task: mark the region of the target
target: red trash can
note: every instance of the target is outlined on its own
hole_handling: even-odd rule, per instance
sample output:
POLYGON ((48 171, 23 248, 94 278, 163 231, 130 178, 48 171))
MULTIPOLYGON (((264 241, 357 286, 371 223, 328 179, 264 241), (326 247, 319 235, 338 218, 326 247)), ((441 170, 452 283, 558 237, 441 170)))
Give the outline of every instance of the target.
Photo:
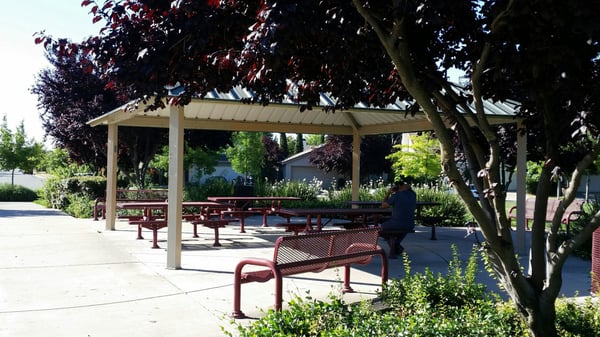
POLYGON ((591 289, 593 294, 600 295, 600 227, 594 231, 592 239, 592 285, 591 289))

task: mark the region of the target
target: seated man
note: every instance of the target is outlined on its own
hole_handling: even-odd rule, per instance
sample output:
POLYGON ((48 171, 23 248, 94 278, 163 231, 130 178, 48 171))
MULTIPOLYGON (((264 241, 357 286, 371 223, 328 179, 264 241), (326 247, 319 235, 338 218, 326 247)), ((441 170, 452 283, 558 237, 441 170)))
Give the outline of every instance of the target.
MULTIPOLYGON (((411 188, 410 184, 403 181, 395 182, 394 186, 387 191, 382 204, 382 208, 392 207, 392 214, 390 218, 382 224, 382 231, 391 230, 405 230, 407 233, 414 230, 415 222, 416 194, 411 188)), ((395 246, 395 251, 390 251, 390 257, 392 257, 403 252, 404 248, 402 247, 401 242, 407 234, 403 233, 396 237, 394 242, 388 241, 393 239, 387 239, 391 249, 395 246)))

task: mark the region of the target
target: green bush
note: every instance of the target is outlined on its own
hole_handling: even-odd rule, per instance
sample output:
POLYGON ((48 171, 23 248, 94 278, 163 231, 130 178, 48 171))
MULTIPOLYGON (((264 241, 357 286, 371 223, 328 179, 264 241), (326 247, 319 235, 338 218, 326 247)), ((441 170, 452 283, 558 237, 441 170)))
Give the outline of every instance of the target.
POLYGON ((25 187, 19 185, 15 185, 4 183, 0 184, 0 201, 32 201, 37 200, 38 196, 36 192, 25 187))
POLYGON ((568 337, 598 336, 600 329, 600 305, 597 298, 588 298, 582 303, 564 298, 557 300, 556 311, 556 319, 558 334, 559 336, 568 337))
POLYGON ((73 216, 80 218, 92 217, 93 212, 93 203, 95 198, 104 196, 106 188, 106 178, 97 176, 77 176, 65 178, 61 178, 54 176, 47 179, 43 187, 39 192, 42 205, 49 207, 62 210, 73 216))
MULTIPOLYGON (((559 245, 578 234, 593 218, 596 213, 600 211, 600 201, 596 200, 585 203, 582 208, 582 212, 578 219, 570 222, 570 227, 569 236, 567 236, 566 232, 560 232, 558 236, 557 243, 559 245)), ((573 252, 574 255, 586 260, 591 260, 592 250, 592 237, 582 243, 582 245, 576 248, 573 252)))
POLYGON ((421 213, 424 216, 440 216, 446 218, 441 225, 452 226, 464 226, 466 222, 470 220, 468 217, 469 213, 462 199, 456 194, 449 193, 448 191, 436 188, 414 188, 417 195, 417 200, 424 202, 432 202, 439 203, 439 206, 427 207, 423 207, 421 213))
POLYGON ((90 199, 87 195, 76 194, 72 194, 67 197, 68 203, 67 207, 63 210, 68 214, 77 218, 87 218, 91 217, 93 213, 93 209, 94 199, 90 199))
MULTIPOLYGON (((537 188, 544 162, 534 162, 528 161, 527 164, 526 187, 526 192, 530 194, 536 194, 537 188)), ((551 186, 551 191, 556 191, 557 183, 552 181, 551 186)))
POLYGON ((308 182, 304 180, 302 181, 283 180, 275 182, 269 186, 265 186, 263 193, 258 195, 273 196, 285 196, 298 197, 306 201, 312 201, 316 200, 322 190, 322 182, 314 178, 312 181, 308 182))
POLYGON ((229 196, 233 195, 233 184, 229 182, 223 177, 218 176, 216 177, 210 177, 205 180, 202 184, 189 184, 184 187, 184 200, 189 200, 200 201, 205 200, 209 196, 229 196))
MULTIPOLYGON (((394 279, 384 287, 380 295, 388 308, 379 312, 366 302, 347 304, 337 296, 331 295, 327 303, 310 298, 304 301, 297 298, 289 302, 289 308, 281 311, 267 311, 265 316, 249 325, 233 323, 239 337, 303 336, 327 337, 352 336, 463 336, 467 337, 492 336, 525 336, 526 329, 513 306, 501 301, 498 296, 486 292, 485 287, 475 282, 478 261, 475 249, 464 270, 455 250, 447 275, 434 275, 428 271, 424 274, 410 274, 410 265, 405 254, 405 266, 408 274, 402 279, 394 279)), ((229 336, 233 336, 232 332, 223 330, 229 336)))

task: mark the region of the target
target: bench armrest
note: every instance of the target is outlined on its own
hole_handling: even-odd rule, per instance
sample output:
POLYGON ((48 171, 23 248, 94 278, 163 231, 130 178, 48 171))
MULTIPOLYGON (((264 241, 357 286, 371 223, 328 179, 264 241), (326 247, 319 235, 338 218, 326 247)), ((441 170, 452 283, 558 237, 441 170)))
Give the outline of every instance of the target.
POLYGON ((239 282, 243 283, 250 282, 265 282, 275 277, 281 278, 281 273, 277 268, 275 263, 271 260, 262 258, 249 258, 240 261, 236 266, 234 273, 234 282, 239 282), (256 271, 245 273, 242 272, 244 267, 248 265, 260 266, 268 268, 268 270, 256 271))

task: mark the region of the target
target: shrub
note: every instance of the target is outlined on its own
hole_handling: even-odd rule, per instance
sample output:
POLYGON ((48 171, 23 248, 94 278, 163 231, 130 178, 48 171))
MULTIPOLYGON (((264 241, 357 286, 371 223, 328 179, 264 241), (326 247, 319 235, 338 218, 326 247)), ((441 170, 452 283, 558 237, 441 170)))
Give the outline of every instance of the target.
POLYGON ((184 187, 184 200, 205 200, 209 196, 229 196, 233 195, 233 184, 229 182, 223 177, 217 176, 219 177, 210 177, 205 180, 202 184, 189 184, 184 187))
POLYGON ((454 226, 464 226, 468 220, 468 212, 464 203, 458 195, 450 193, 448 191, 437 188, 415 188, 415 192, 417 193, 417 200, 425 202, 434 202, 439 203, 439 206, 423 208, 421 214, 425 216, 440 216, 446 219, 441 225, 454 226))
MULTIPOLYGON (((289 308, 278 312, 271 310, 266 313, 264 317, 245 327, 241 324, 233 323, 240 337, 253 336, 316 336, 324 337, 355 336, 478 336, 525 336, 526 329, 513 306, 499 300, 498 296, 486 292, 484 286, 475 282, 478 261, 475 249, 464 270, 455 249, 454 255, 446 276, 434 275, 430 272, 423 274, 410 274, 410 265, 405 254, 405 267, 408 274, 402 279, 395 279, 385 286, 380 295, 389 308, 382 311, 375 311, 373 307, 366 302, 347 304, 341 299, 332 295, 327 303, 309 298, 304 301, 297 298, 289 303, 289 308)), ((229 337, 234 335, 230 332, 224 331, 229 337)))
POLYGON ((269 196, 285 196, 298 197, 306 201, 312 201, 317 200, 317 198, 321 192, 322 188, 322 181, 315 178, 309 182, 305 180, 300 181, 284 180, 274 182, 270 187, 266 184, 262 195, 269 196))
POLYGON ((582 303, 564 298, 557 300, 556 309, 556 319, 558 336, 572 337, 597 336, 600 329, 600 306, 598 299, 588 298, 582 303))
POLYGON ((15 185, 4 183, 0 184, 0 201, 35 201, 38 197, 36 192, 25 187, 19 185, 15 185))
MULTIPOLYGON (((568 238, 565 232, 560 232, 557 241, 558 245, 578 234, 593 218, 596 213, 600 211, 600 201, 596 200, 583 204, 582 211, 578 219, 570 222, 570 230, 568 238)), ((573 254, 583 259, 591 260, 592 250, 592 237, 582 243, 582 245, 576 248, 573 252, 573 254)))
POLYGON ((93 207, 94 199, 88 198, 90 197, 86 195, 76 194, 72 194, 67 197, 68 203, 67 207, 64 211, 68 214, 74 217, 79 218, 89 218, 93 213, 93 207))
POLYGON ((82 218, 91 217, 93 213, 93 202, 96 197, 104 196, 106 188, 106 178, 97 176, 78 176, 63 178, 54 176, 47 179, 40 192, 41 203, 45 206, 62 210, 75 217, 82 218))

